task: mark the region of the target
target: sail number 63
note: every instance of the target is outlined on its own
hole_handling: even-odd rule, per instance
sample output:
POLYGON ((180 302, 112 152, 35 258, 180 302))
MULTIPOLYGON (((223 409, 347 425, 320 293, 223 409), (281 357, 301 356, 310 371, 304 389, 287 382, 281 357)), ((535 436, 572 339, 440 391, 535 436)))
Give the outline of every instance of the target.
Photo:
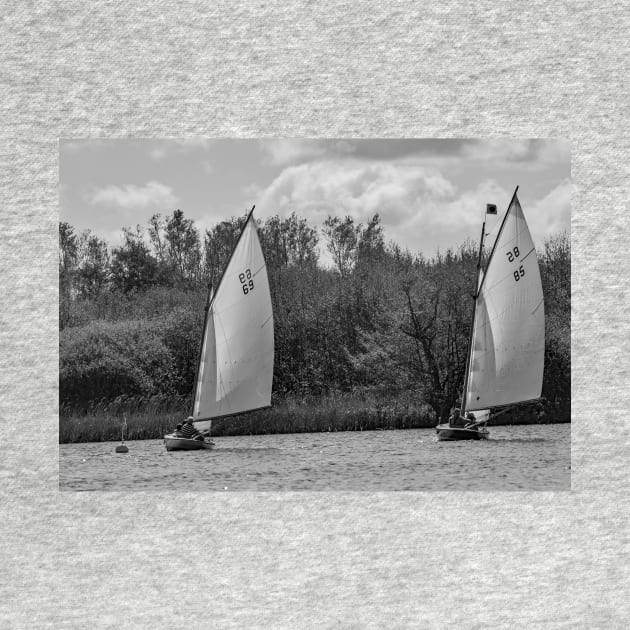
POLYGON ((240 280, 243 292, 246 295, 254 289, 254 283, 252 277, 251 270, 246 268, 245 272, 239 274, 239 280, 240 280))

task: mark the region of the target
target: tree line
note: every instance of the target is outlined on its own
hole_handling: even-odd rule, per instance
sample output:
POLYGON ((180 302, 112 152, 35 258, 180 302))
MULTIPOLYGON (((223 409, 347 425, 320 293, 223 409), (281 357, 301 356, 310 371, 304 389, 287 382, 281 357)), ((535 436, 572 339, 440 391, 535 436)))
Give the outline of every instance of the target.
MULTIPOLYGON (((363 225, 348 217, 327 217, 320 233, 293 212, 288 218, 272 217, 259 224, 259 234, 268 269, 274 313, 275 336, 274 399, 363 391, 390 396, 410 392, 433 409, 436 418, 444 419, 461 391, 470 329, 478 248, 471 240, 429 258, 387 243, 378 213, 363 225), (328 248, 334 266, 324 268, 319 259, 320 241, 328 248)), ((95 402, 156 397, 189 403, 193 385, 208 283, 216 285, 244 224, 245 216, 230 218, 201 233, 180 209, 167 216, 153 215, 146 226, 123 229, 123 243, 115 248, 88 231, 79 233, 65 221, 59 225, 60 328, 60 400, 63 410, 86 409, 95 402)), ((543 393, 547 409, 561 420, 570 417, 570 241, 567 232, 551 236, 538 253, 545 299, 546 341, 543 393)))

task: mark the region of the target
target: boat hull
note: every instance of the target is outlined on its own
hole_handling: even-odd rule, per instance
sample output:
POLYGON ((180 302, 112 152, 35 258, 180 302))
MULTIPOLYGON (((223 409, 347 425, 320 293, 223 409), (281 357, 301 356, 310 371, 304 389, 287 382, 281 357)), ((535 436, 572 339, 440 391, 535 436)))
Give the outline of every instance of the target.
POLYGON ((481 427, 468 428, 460 427, 452 427, 447 424, 436 426, 437 437, 438 441, 474 440, 482 440, 488 438, 488 429, 481 427))
POLYGON ((215 443, 211 441, 205 441, 183 438, 171 435, 164 436, 164 441, 167 451, 178 451, 201 450, 209 450, 215 447, 215 443))

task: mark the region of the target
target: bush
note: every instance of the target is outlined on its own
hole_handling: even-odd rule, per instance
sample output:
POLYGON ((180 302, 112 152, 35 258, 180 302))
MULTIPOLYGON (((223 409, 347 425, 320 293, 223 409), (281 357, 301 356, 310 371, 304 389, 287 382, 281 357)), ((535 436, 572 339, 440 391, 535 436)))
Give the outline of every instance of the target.
POLYGON ((181 388, 181 375, 177 368, 177 361, 165 338, 172 322, 154 322, 150 320, 136 320, 115 322, 95 321, 85 326, 66 329, 60 332, 60 372, 59 379, 61 403, 86 408, 93 400, 114 399, 122 395, 131 396, 144 396, 158 393, 169 394, 178 392, 181 388))

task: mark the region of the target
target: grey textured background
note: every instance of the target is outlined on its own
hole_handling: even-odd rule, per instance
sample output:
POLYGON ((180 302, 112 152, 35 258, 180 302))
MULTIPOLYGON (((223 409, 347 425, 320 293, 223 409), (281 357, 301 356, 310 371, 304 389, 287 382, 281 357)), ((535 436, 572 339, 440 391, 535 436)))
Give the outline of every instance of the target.
POLYGON ((4 3, 0 20, 1 94, 0 190, 1 397, 0 479, 2 484, 0 626, 12 628, 232 627, 625 628, 629 623, 628 432, 627 343, 628 87, 628 2, 570 2, 344 3, 63 2, 4 3), (245 137, 563 137, 571 140, 573 179, 573 364, 572 491, 563 493, 273 493, 269 494, 75 493, 58 491, 57 183, 59 138, 236 136, 245 137), (178 536, 192 536, 197 542, 184 554, 175 542, 178 536), (30 440, 17 439, 20 425, 33 433, 30 440))

